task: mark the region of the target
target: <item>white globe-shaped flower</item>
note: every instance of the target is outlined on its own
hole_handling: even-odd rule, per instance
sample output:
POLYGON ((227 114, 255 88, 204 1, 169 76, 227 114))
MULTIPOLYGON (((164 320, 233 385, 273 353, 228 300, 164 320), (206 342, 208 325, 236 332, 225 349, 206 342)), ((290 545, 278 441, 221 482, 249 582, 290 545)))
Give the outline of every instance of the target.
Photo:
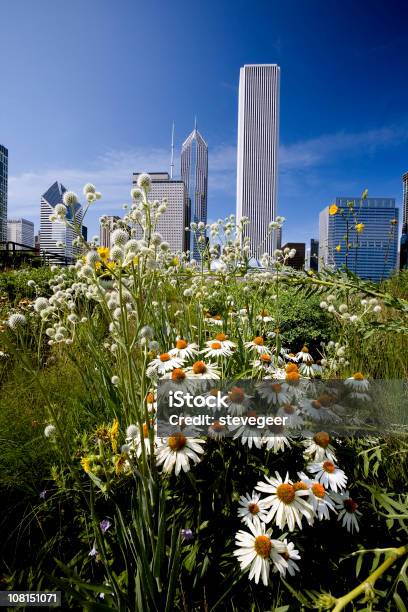
POLYGON ((141 200, 143 196, 143 192, 142 191, 139 187, 134 187, 136 188, 132 188, 130 193, 133 200, 137 201, 141 200))
POLYGON ((153 329, 149 326, 145 326, 141 328, 139 332, 139 337, 148 339, 152 339, 154 334, 153 329))
POLYGON ((124 252, 122 248, 118 245, 115 245, 111 248, 110 253, 110 258, 115 262, 120 262, 124 260, 124 252))
POLYGON ((54 425, 50 424, 45 427, 44 432, 45 437, 50 438, 56 435, 56 428, 54 425))
POLYGON ((76 194, 74 192, 70 191, 66 191, 63 196, 63 202, 67 207, 74 206, 78 203, 78 198, 76 194))
POLYGON ((138 187, 147 191, 150 189, 151 185, 151 178, 149 174, 145 173, 141 173, 138 177, 137 181, 138 187))
POLYGON ((100 192, 95 192, 95 198, 96 200, 100 200, 102 197, 102 193, 100 192))
POLYGON ((96 188, 93 184, 89 183, 87 183, 83 188, 83 193, 85 196, 89 193, 95 194, 96 190, 96 188))
POLYGON ((163 239, 161 235, 158 233, 156 232, 152 234, 151 239, 153 245, 158 246, 160 245, 163 239))
POLYGON ((89 266, 93 267, 97 264, 96 263, 100 261, 100 257, 97 251, 96 250, 92 250, 87 253, 86 258, 86 262, 89 266))
POLYGON ((118 385, 119 381, 119 377, 115 375, 111 377, 111 382, 114 386, 118 385))
POLYGON ((134 439, 138 437, 139 433, 139 429, 136 425, 132 424, 131 424, 127 427, 126 432, 126 438, 134 439))
POLYGON ((60 217, 65 217, 67 213, 67 209, 65 205, 61 203, 58 203, 54 208, 55 214, 59 216, 60 217))
POLYGON ((8 323, 9 327, 14 330, 18 330, 26 324, 26 318, 23 314, 17 313, 16 313, 9 316, 8 323))
POLYGON ((49 304, 48 300, 44 297, 40 297, 35 300, 34 305, 34 310, 38 313, 39 313, 47 308, 48 308, 49 304))
POLYGON ((120 228, 113 231, 110 237, 113 245, 117 245, 123 247, 128 242, 129 238, 128 232, 125 230, 120 228))
POLYGON ((96 197, 94 193, 88 193, 86 196, 86 200, 90 203, 96 200, 96 197))

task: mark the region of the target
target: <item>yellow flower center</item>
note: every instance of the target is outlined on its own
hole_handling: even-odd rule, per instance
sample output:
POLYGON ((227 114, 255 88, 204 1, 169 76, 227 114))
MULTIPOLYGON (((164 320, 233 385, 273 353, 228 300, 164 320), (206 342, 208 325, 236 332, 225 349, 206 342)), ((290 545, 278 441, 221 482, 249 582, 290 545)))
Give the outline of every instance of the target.
POLYGON ((348 513, 353 513, 357 510, 358 506, 358 505, 353 499, 349 498, 350 499, 345 499, 343 502, 344 507, 348 513))
POLYGON ((184 339, 180 339, 176 341, 176 348, 179 349, 185 349, 188 345, 188 344, 184 339))
POLYGON ((323 431, 321 432, 317 432, 314 437, 313 439, 315 443, 319 446, 326 449, 330 442, 330 437, 328 433, 323 431))
POLYGON ((151 392, 150 391, 147 395, 146 399, 146 403, 149 404, 153 404, 154 402, 154 394, 151 392))
POLYGON ((272 383, 271 386, 272 390, 276 393, 280 393, 282 389, 282 388, 281 384, 277 383, 272 383))
POLYGON ((272 547, 272 543, 269 537, 265 535, 260 535, 255 538, 254 547, 257 554, 258 555, 265 559, 269 558, 271 551, 272 547))
POLYGON ((249 503, 248 508, 249 512, 253 515, 255 515, 259 513, 260 509, 257 503, 253 502, 251 503, 249 503))
POLYGON ((220 342, 212 342, 210 346, 210 348, 214 350, 218 350, 222 348, 222 346, 220 342))
POLYGON ((307 490, 308 487, 307 486, 303 481, 298 481, 294 483, 293 487, 295 491, 302 490, 307 490))
POLYGON ((263 338, 259 336, 254 338, 253 343, 258 346, 263 346, 264 344, 264 340, 263 338))
POLYGON ((296 383, 299 381, 300 377, 299 373, 294 371, 287 373, 286 377, 286 381, 289 383, 296 383))
POLYGON ((312 407, 318 410, 322 408, 322 404, 317 400, 312 400, 311 403, 312 407))
POLYGON ((360 372, 356 372, 353 376, 353 379, 356 380, 362 380, 364 379, 364 375, 360 372))
POLYGON ((171 358, 171 357, 168 353, 164 353, 159 356, 160 361, 165 362, 169 361, 171 358))
POLYGON ((298 367, 297 365, 293 363, 288 363, 285 369, 286 373, 297 372, 298 372, 298 367))
POLYGON ((215 421, 212 425, 211 427, 213 431, 218 432, 220 432, 224 430, 225 429, 224 425, 222 425, 219 421, 215 421))
POLYGON ((172 380, 176 381, 180 381, 185 379, 186 377, 186 375, 183 369, 181 368, 177 368, 173 370, 171 376, 172 380))
POLYGON ((239 387, 233 387, 230 391, 228 395, 229 395, 229 399, 234 403, 242 403, 244 399, 245 395, 244 390, 239 387))
POLYGON ((323 470, 331 474, 335 472, 335 465, 330 461, 325 461, 323 464, 323 470))
POLYGON ((207 367, 203 361, 198 361, 193 364, 192 369, 194 374, 203 374, 207 371, 207 367))
POLYGON ((260 357, 260 359, 262 362, 269 363, 271 362, 271 359, 269 355, 265 354, 261 354, 260 357))
POLYGON ((286 504, 289 504, 293 502, 295 498, 295 489, 293 485, 288 483, 282 483, 277 487, 276 494, 279 500, 286 504))
POLYGON ((309 351, 307 347, 305 346, 304 345, 301 352, 305 353, 309 353, 309 351))
POLYGON ((285 404, 283 407, 284 412, 288 414, 293 414, 295 411, 295 407, 290 404, 285 404))
POLYGON ((319 483, 315 483, 312 487, 312 490, 315 496, 321 499, 323 499, 325 496, 326 492, 324 486, 319 483))
POLYGON ((222 342, 226 340, 227 338, 227 337, 224 333, 220 333, 216 335, 215 339, 218 341, 222 342))
POLYGON ((180 432, 178 432, 168 438, 168 445, 172 451, 176 452, 184 448, 186 444, 187 440, 187 438, 180 432))

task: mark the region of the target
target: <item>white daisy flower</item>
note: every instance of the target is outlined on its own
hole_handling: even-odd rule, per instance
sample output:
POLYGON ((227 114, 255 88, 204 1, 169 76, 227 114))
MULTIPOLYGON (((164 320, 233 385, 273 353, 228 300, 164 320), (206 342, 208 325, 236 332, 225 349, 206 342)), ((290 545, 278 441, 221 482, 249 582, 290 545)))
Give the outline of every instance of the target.
POLYGON ((256 336, 252 341, 246 342, 244 344, 245 348, 249 349, 250 350, 254 350, 258 352, 258 354, 263 354, 265 353, 270 355, 271 354, 271 350, 267 347, 265 346, 263 337, 259 336, 256 336))
POLYGON ((310 519, 313 515, 313 511, 312 506, 303 498, 309 496, 308 490, 295 487, 287 473, 284 482, 278 472, 275 472, 275 477, 265 477, 267 482, 257 482, 256 490, 269 494, 263 501, 269 509, 266 523, 274 519, 278 527, 283 530, 286 524, 290 531, 294 531, 296 523, 301 530, 302 526, 302 518, 310 519))
POLYGON ((339 513, 338 516, 338 521, 342 521, 342 526, 347 528, 347 531, 353 533, 354 531, 359 532, 359 526, 358 521, 361 513, 358 509, 358 504, 351 498, 348 489, 342 493, 332 493, 331 496, 339 513))
POLYGON ((209 426, 208 431, 208 436, 217 441, 224 439, 228 432, 228 428, 217 420, 216 420, 209 426))
MULTIPOLYGON (((242 424, 231 426, 231 430, 235 432, 233 439, 240 438, 242 444, 247 445, 251 450, 252 446, 253 446, 259 449, 262 447, 263 443, 262 437, 262 433, 261 429, 257 428, 256 426, 252 426, 246 423, 242 423, 242 424)), ((249 417, 256 417, 256 411, 250 411, 245 415, 249 417)))
POLYGON ((344 471, 339 468, 330 460, 325 460, 325 461, 308 464, 306 470, 311 473, 316 475, 316 479, 327 488, 329 488, 335 492, 345 489, 348 478, 345 474, 344 471))
POLYGON ((298 358, 297 357, 294 353, 288 351, 284 353, 284 356, 286 360, 293 363, 297 363, 298 362, 298 358))
POLYGON ((259 394, 262 398, 266 399, 268 403, 280 406, 280 405, 288 403, 290 398, 287 392, 287 385, 283 382, 277 382, 273 380, 265 380, 257 385, 257 390, 259 394))
POLYGON ((127 452, 132 455, 134 454, 138 459, 142 454, 142 447, 144 444, 145 452, 149 456, 154 450, 155 442, 152 443, 149 436, 149 428, 153 430, 153 440, 155 439, 156 427, 151 425, 150 428, 146 422, 142 425, 143 434, 141 437, 139 426, 135 425, 131 425, 127 428, 126 433, 127 452))
POLYGON ((176 344, 173 349, 169 350, 169 354, 182 360, 183 361, 187 359, 193 358, 194 356, 198 354, 198 349, 199 349, 198 345, 194 343, 190 343, 184 339, 179 338, 176 340, 176 344))
POLYGON ((224 345, 220 342, 215 340, 206 342, 207 347, 199 352, 206 358, 215 358, 217 359, 221 357, 227 357, 232 355, 231 349, 224 345))
POLYGON ((301 361, 304 363, 313 363, 313 359, 310 354, 308 349, 306 346, 302 346, 304 347, 296 354, 296 359, 297 361, 301 361))
POLYGON ((148 376, 155 374, 161 376, 174 369, 182 367, 182 361, 168 353, 163 353, 149 363, 146 372, 148 376))
POLYGON ((230 390, 227 395, 225 402, 228 406, 228 412, 233 416, 242 416, 246 411, 248 407, 250 401, 252 397, 246 394, 244 388, 237 386, 233 386, 230 390))
POLYGON ((299 371, 302 376, 309 378, 314 378, 315 376, 314 362, 313 361, 302 363, 301 364, 299 368, 299 371))
POLYGON ((326 422, 339 421, 339 417, 329 409, 322 405, 320 401, 316 399, 304 399, 300 401, 300 406, 303 412, 314 420, 317 421, 324 421, 326 422))
POLYGON ((257 315, 256 319, 261 322, 264 323, 268 323, 273 322, 274 319, 273 318, 267 310, 261 310, 259 314, 257 315))
POLYGON ((266 446, 266 450, 272 450, 275 454, 279 452, 283 452, 285 449, 285 447, 291 448, 291 444, 289 438, 281 433, 283 430, 283 426, 275 426, 275 434, 270 427, 270 432, 266 433, 263 437, 263 442, 266 446))
MULTIPOLYGON (((236 348, 236 344, 228 339, 228 338, 224 333, 220 333, 215 336, 214 342, 215 341, 219 342, 222 344, 223 348, 227 348, 231 350, 233 350, 236 348)), ((209 344, 208 342, 207 345, 209 344)))
POLYGON ((158 466, 163 465, 163 472, 170 473, 175 469, 176 477, 182 469, 186 473, 190 468, 190 462, 197 463, 201 460, 200 455, 205 452, 201 445, 205 444, 205 440, 186 437, 182 432, 177 432, 167 438, 159 439, 156 451, 156 462, 158 466))
POLYGON ((284 422, 287 430, 296 429, 301 429, 304 425, 304 421, 301 415, 299 410, 296 406, 289 403, 287 403, 279 407, 276 416, 287 419, 284 422))
POLYGON ((224 322, 223 321, 220 315, 217 315, 213 316, 206 316, 204 320, 211 325, 222 326, 224 322))
POLYGON ((285 550, 281 554, 286 561, 288 565, 286 569, 283 565, 280 570, 276 567, 274 568, 274 572, 279 571, 282 576, 286 577, 286 570, 290 576, 294 576, 296 572, 300 571, 300 569, 295 561, 300 560, 299 550, 297 550, 292 542, 288 542, 286 538, 282 541, 285 546, 285 550))
MULTIPOLYGON (((312 506, 315 515, 320 521, 330 519, 330 514, 329 510, 335 511, 333 503, 325 487, 320 483, 307 477, 304 473, 300 472, 298 475, 301 481, 307 485, 309 492, 309 502, 312 506)), ((312 525, 314 521, 314 516, 309 520, 309 524, 312 525)))
POLYGON ((253 491, 252 494, 246 493, 246 495, 240 497, 239 503, 240 507, 238 509, 238 516, 246 525, 253 524, 258 525, 260 521, 264 521, 267 515, 267 512, 260 498, 260 494, 253 491))
POLYGON ((251 367, 255 370, 265 372, 270 374, 271 370, 272 359, 270 355, 266 353, 262 353, 264 354, 260 354, 258 359, 254 359, 251 363, 251 367))
POLYGON ((186 373, 187 377, 195 379, 220 379, 220 373, 216 365, 200 360, 195 362, 192 366, 186 369, 186 373))
POLYGON ((305 448, 303 455, 306 461, 320 462, 326 459, 335 462, 337 461, 334 448, 330 443, 331 439, 330 435, 327 432, 321 431, 314 434, 313 437, 307 437, 302 442, 305 448))
POLYGON ((364 392, 368 390, 369 386, 369 382, 364 376, 361 372, 357 372, 343 382, 344 384, 351 388, 354 391, 360 392, 364 392))
POLYGON ((288 564, 280 553, 286 549, 281 541, 271 539, 272 530, 268 529, 266 532, 264 522, 257 525, 248 524, 251 533, 241 530, 237 532, 235 542, 238 548, 234 551, 234 555, 237 556, 242 571, 249 570, 249 580, 254 580, 257 585, 261 577, 264 586, 268 586, 269 574, 272 565, 282 572, 282 568, 288 567, 288 564))

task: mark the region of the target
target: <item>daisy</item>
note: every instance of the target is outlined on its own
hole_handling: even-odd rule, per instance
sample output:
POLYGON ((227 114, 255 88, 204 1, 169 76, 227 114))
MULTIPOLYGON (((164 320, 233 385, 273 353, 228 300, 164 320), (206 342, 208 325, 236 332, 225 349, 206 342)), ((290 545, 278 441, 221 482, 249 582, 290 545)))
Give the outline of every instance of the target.
POLYGON ((284 354, 285 359, 292 363, 296 363, 298 360, 295 354, 289 351, 286 351, 284 354))
POLYGON ((351 498, 348 489, 342 493, 332 493, 332 498, 335 504, 335 508, 339 511, 338 517, 338 521, 342 521, 342 526, 347 528, 347 531, 353 533, 354 531, 359 532, 358 516, 361 516, 361 512, 357 509, 359 505, 351 498))
POLYGON ((241 496, 239 502, 240 508, 238 508, 238 516, 246 525, 252 524, 257 525, 266 518, 267 512, 264 507, 263 503, 260 499, 261 495, 253 491, 251 495, 248 492, 245 496, 241 496))
POLYGON ((245 348, 256 351, 260 354, 264 354, 265 353, 270 355, 271 353, 270 349, 264 345, 264 341, 263 337, 259 336, 256 336, 252 341, 246 342, 244 344, 245 348))
POLYGON ((149 432, 153 430, 153 439, 155 438, 156 428, 151 424, 144 423, 142 427, 143 435, 141 438, 139 425, 129 425, 126 432, 126 452, 132 455, 133 453, 138 459, 142 453, 142 446, 144 445, 146 454, 150 455, 154 449, 149 436, 149 432))
POLYGON ((261 310, 259 314, 257 315, 256 319, 261 322, 264 323, 268 323, 273 321, 274 320, 272 316, 270 316, 269 312, 266 310, 261 310))
POLYGON ((226 346, 224 346, 221 342, 214 340, 206 342, 207 347, 199 352, 203 354, 205 358, 214 358, 218 359, 220 357, 227 357, 232 355, 231 349, 226 346))
POLYGON ((266 450, 273 450, 274 454, 284 451, 286 446, 291 449, 291 444, 287 436, 282 435, 283 430, 283 426, 278 426, 269 428, 269 432, 263 437, 263 442, 266 446, 266 450))
POLYGON ((319 400, 315 399, 305 399, 301 401, 300 406, 303 412, 314 420, 317 421, 340 421, 336 414, 327 408, 325 408, 319 400))
POLYGON ((226 426, 222 424, 217 420, 208 428, 208 436, 217 441, 224 439, 228 432, 228 430, 226 426))
POLYGON ((361 372, 357 372, 343 382, 344 384, 350 387, 353 391, 362 392, 366 392, 369 387, 369 383, 368 381, 361 372))
POLYGON ((313 360, 311 356, 307 347, 303 345, 303 348, 296 355, 296 359, 297 361, 301 361, 304 363, 313 363, 313 360))
POLYGON ((237 386, 233 386, 228 393, 228 396, 225 402, 228 404, 228 411, 231 415, 236 416, 242 416, 246 411, 251 397, 246 394, 243 388, 237 386))
POLYGON ((272 359, 270 355, 266 353, 264 353, 259 355, 259 359, 256 359, 251 362, 251 365, 254 370, 269 372, 271 368, 272 359))
POLYGON ((200 460, 200 455, 205 452, 201 445, 206 443, 201 439, 188 438, 181 432, 177 432, 172 435, 159 441, 156 451, 156 462, 158 466, 163 465, 163 471, 170 474, 174 467, 176 477, 182 469, 186 473, 190 468, 190 461, 197 464, 200 460))
POLYGON ((327 459, 333 462, 337 461, 334 448, 330 445, 331 437, 327 432, 322 431, 314 434, 314 437, 308 437, 301 442, 305 448, 303 455, 306 461, 310 461, 319 462, 327 459))
POLYGON ((299 429, 303 427, 304 421, 302 417, 298 408, 290 403, 286 403, 278 409, 276 416, 278 416, 286 419, 285 423, 286 429, 299 429))
POLYGON ((296 523, 301 530, 302 526, 302 517, 309 519, 313 516, 313 510, 311 505, 303 498, 309 496, 308 489, 295 488, 287 473, 284 482, 278 472, 275 472, 275 477, 265 477, 267 482, 257 482, 256 490, 270 494, 263 501, 269 509, 266 523, 275 518, 276 525, 282 529, 288 524, 289 531, 294 531, 296 523))
MULTIPOLYGON (((281 554, 288 564, 287 568, 282 567, 280 573, 284 578, 287 570, 290 576, 294 576, 297 571, 301 571, 296 562, 296 561, 300 559, 299 551, 295 548, 293 543, 287 541, 286 537, 283 541, 284 546, 285 544, 285 550, 281 554)), ((280 571, 275 566, 274 571, 280 571)))
POLYGON ((223 347, 230 348, 228 349, 232 350, 236 348, 236 344, 229 340, 227 336, 223 333, 220 333, 215 336, 215 341, 219 342, 221 343, 223 347))
POLYGON ((211 315, 207 315, 205 318, 205 321, 210 324, 214 325, 221 326, 223 325, 223 321, 220 315, 216 315, 212 316, 211 315))
MULTIPOLYGON (((231 426, 231 430, 236 432, 233 437, 233 439, 241 438, 241 442, 244 446, 246 443, 251 450, 253 444, 257 449, 261 448, 263 443, 261 430, 255 426, 252 426, 246 423, 235 425, 236 426, 231 426)), ((246 416, 251 417, 255 417, 257 416, 255 411, 250 411, 246 413, 246 416)))
POLYGON ((234 555, 237 556, 242 571, 249 570, 249 580, 254 579, 257 585, 261 577, 264 586, 268 586, 269 574, 272 565, 282 572, 284 567, 288 568, 288 564, 281 554, 286 549, 281 541, 271 539, 272 530, 268 529, 266 532, 264 522, 257 525, 248 524, 250 533, 242 530, 237 532, 235 542, 238 548, 234 551, 234 555))
POLYGON ((153 374, 156 374, 160 376, 176 368, 180 368, 182 365, 182 361, 168 353, 163 353, 149 363, 146 372, 149 377, 153 374))
POLYGON ((314 378, 315 374, 314 363, 312 359, 311 361, 302 363, 299 368, 299 371, 302 376, 310 378, 314 378))
POLYGON ((220 374, 217 368, 214 364, 209 363, 199 360, 194 363, 191 367, 186 370, 187 377, 195 379, 220 379, 220 374))
POLYGON ((190 343, 184 339, 178 338, 175 343, 175 347, 169 351, 170 355, 178 358, 183 361, 192 358, 197 354, 199 349, 198 345, 194 343, 190 343))
POLYGON ((289 397, 286 391, 287 387, 286 383, 278 382, 271 380, 261 382, 257 387, 257 391, 262 398, 266 399, 268 403, 272 403, 278 406, 289 402, 289 397))
POLYGON ((187 392, 191 390, 191 382, 188 377, 186 371, 182 368, 176 368, 170 372, 166 373, 162 378, 163 384, 158 385, 158 395, 160 400, 167 399, 168 401, 170 391, 176 392, 174 391, 181 390, 187 392))
POLYGON ((336 492, 345 488, 348 479, 343 470, 339 469, 331 460, 324 460, 326 461, 312 463, 306 466, 307 471, 316 475, 316 479, 327 488, 329 488, 336 492))
MULTIPOLYGON (((320 483, 308 478, 303 472, 298 474, 300 481, 307 485, 309 492, 309 496, 308 500, 312 507, 315 515, 317 516, 318 520, 330 519, 330 515, 329 510, 336 512, 332 501, 324 486, 320 483)), ((314 516, 309 520, 309 524, 312 525, 314 521, 314 516)))

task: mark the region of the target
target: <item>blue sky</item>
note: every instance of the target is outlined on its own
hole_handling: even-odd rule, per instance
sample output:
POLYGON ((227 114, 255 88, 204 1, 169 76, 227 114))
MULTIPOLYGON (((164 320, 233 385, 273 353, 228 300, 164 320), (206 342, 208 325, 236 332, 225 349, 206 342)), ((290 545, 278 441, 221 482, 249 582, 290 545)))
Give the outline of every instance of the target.
POLYGON ((252 0, 162 1, 114 0, 0 0, 1 42, 5 54, 0 69, 0 142, 9 148, 9 216, 23 215, 38 224, 40 196, 55 179, 78 192, 84 182, 93 181, 105 196, 94 207, 88 224, 93 235, 99 215, 118 212, 129 197, 132 171, 165 170, 169 167, 171 123, 176 120, 176 152, 198 116, 198 126, 209 146, 209 220, 235 212, 235 182, 238 79, 240 66, 246 63, 279 63, 281 72, 280 168, 278 209, 286 218, 283 240, 308 240, 318 232, 318 212, 337 196, 359 195, 366 186, 371 195, 394 197, 401 208, 401 174, 408 170, 408 63, 407 40, 408 4, 405 0, 252 0))

